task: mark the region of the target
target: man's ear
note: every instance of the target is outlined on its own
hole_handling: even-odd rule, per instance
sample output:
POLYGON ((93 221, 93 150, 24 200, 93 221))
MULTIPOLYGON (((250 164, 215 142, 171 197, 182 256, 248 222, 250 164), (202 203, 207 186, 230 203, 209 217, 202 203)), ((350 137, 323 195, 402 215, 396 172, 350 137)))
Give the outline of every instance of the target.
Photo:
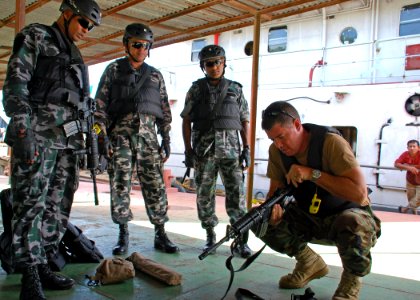
POLYGON ((302 127, 301 121, 300 120, 296 118, 296 119, 293 120, 293 124, 297 131, 300 131, 302 127))
POLYGON ((63 17, 64 15, 65 20, 68 20, 66 21, 70 20, 70 19, 73 14, 74 13, 70 10, 68 9, 63 12, 63 17))

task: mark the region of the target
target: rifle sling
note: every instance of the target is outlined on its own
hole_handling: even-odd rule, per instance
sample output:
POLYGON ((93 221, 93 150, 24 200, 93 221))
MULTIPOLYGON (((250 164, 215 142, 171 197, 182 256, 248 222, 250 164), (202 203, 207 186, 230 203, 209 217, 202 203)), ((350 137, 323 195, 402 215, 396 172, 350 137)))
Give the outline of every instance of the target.
MULTIPOLYGON (((229 85, 230 82, 224 78, 223 78, 221 82, 223 86, 222 89, 221 93, 212 111, 206 120, 207 124, 206 128, 210 127, 210 125, 214 117, 218 111, 219 111, 222 104, 224 98, 226 97, 229 85)), ((190 168, 187 168, 187 169, 182 180, 182 184, 185 181, 186 177, 190 177, 190 168)), ((201 132, 200 130, 198 137, 197 136, 197 141, 201 140, 203 134, 208 131, 206 130, 202 130, 201 132)), ((200 89, 202 89, 203 85, 200 85, 200 89)), ((193 151, 195 150, 193 147, 193 151)))
POLYGON ((133 92, 127 99, 134 99, 140 90, 145 81, 149 76, 151 74, 151 70, 150 66, 145 63, 144 62, 145 70, 138 83, 137 83, 135 88, 133 92))
MULTIPOLYGON (((144 64, 145 70, 139 81, 136 85, 136 86, 132 93, 127 99, 134 99, 139 92, 145 81, 149 76, 151 74, 151 70, 150 66, 145 63, 144 64)), ((108 134, 112 131, 115 126, 116 123, 118 118, 116 116, 112 121, 107 130, 108 134)), ((120 106, 118 110, 122 109, 121 108, 120 106)))
MULTIPOLYGON (((196 141, 198 141, 202 138, 203 134, 207 131, 211 124, 216 114, 220 109, 223 102, 223 99, 226 97, 230 81, 229 81, 224 78, 221 80, 222 88, 221 92, 213 109, 206 120, 207 124, 206 125, 208 126, 203 126, 208 129, 202 130, 200 131, 196 141)), ((202 88, 202 85, 200 85, 200 88, 202 88)))
MULTIPOLYGON (((225 262, 226 267, 230 272, 230 278, 228 286, 226 291, 224 295, 221 299, 224 299, 229 291, 233 282, 235 272, 239 272, 246 269, 262 252, 266 246, 266 244, 257 252, 253 254, 253 255, 246 259, 239 269, 236 270, 235 271, 231 262, 234 257, 233 250, 235 247, 237 243, 234 241, 231 245, 231 256, 227 258, 226 263, 225 262)), ((261 298, 254 298, 257 299, 263 299, 261 298)))

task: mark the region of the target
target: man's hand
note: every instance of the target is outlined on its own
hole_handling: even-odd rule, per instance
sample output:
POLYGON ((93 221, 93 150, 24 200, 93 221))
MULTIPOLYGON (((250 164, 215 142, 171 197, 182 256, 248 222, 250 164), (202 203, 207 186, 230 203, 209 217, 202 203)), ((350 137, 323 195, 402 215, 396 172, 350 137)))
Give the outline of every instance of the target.
POLYGON ((312 169, 308 167, 296 164, 293 164, 289 170, 288 174, 286 176, 287 184, 293 184, 293 186, 298 187, 299 184, 306 180, 310 180, 311 178, 311 173, 312 169))
POLYGON ((194 151, 191 149, 187 151, 185 151, 185 158, 184 163, 187 168, 194 168, 194 164, 195 156, 194 151))
POLYGON ((165 152, 165 157, 163 159, 164 164, 168 159, 170 155, 171 151, 170 145, 170 141, 169 137, 164 137, 162 140, 161 147, 160 145, 159 151, 162 155, 163 151, 165 152))
POLYGON ((283 216, 284 211, 280 205, 279 204, 275 204, 272 208, 271 214, 269 222, 270 225, 274 226, 278 225, 281 221, 283 216))
POLYGON ((249 167, 251 160, 250 153, 250 149, 248 145, 246 147, 245 145, 241 153, 240 158, 240 162, 242 166, 243 170, 249 169, 247 168, 249 167))
POLYGON ((100 134, 98 137, 98 149, 99 155, 103 155, 105 158, 109 158, 110 156, 110 142, 108 136, 104 135, 105 134, 100 134))
POLYGON ((36 145, 36 141, 32 129, 17 129, 17 137, 13 145, 13 156, 29 164, 33 164, 35 161, 35 157, 39 155, 36 145))

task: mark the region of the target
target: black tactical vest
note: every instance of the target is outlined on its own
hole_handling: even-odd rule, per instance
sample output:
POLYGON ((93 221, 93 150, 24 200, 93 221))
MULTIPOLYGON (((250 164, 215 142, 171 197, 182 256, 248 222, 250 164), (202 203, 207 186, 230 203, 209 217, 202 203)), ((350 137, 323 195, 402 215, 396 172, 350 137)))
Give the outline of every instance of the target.
MULTIPOLYGON (((208 84, 206 78, 201 78, 192 84, 198 84, 200 89, 200 99, 194 103, 191 115, 191 120, 193 123, 193 130, 206 131, 212 127, 216 129, 225 129, 242 130, 242 125, 240 119, 240 108, 236 94, 228 90, 225 99, 219 99, 221 91, 216 95, 217 101, 223 101, 220 108, 215 114, 213 120, 207 120, 213 109, 210 104, 210 94, 208 84)), ((224 78, 219 84, 220 88, 225 84, 231 85, 234 82, 224 78)), ((216 103, 213 107, 217 107, 216 103)))
POLYGON ((116 76, 113 82, 110 98, 110 103, 107 112, 112 118, 124 116, 129 113, 136 112, 153 115, 162 120, 163 115, 160 98, 160 89, 159 82, 151 80, 151 76, 148 75, 147 69, 152 68, 145 63, 143 63, 141 67, 140 72, 136 72, 130 65, 128 58, 125 57, 117 60, 118 68, 116 76), (138 92, 134 94, 136 86, 142 76, 148 76, 138 92))
POLYGON ((75 99, 82 99, 81 97, 85 95, 89 95, 89 80, 87 71, 87 67, 84 63, 80 52, 74 43, 70 43, 67 38, 63 37, 61 32, 58 28, 56 24, 49 26, 38 24, 46 29, 56 41, 57 45, 60 50, 59 54, 55 56, 39 55, 34 73, 28 86, 31 97, 31 101, 35 106, 37 102, 41 104, 52 103, 67 103, 67 99, 70 95, 75 99))
MULTIPOLYGON (((317 193, 317 198, 321 200, 318 212, 311 215, 319 217, 324 217, 332 215, 349 208, 361 208, 358 204, 332 195, 324 189, 318 186, 314 182, 308 181, 302 181, 294 191, 293 194, 300 208, 309 214, 310 208, 315 192, 317 193)), ((321 126, 313 124, 303 124, 304 128, 309 131, 311 135, 309 144, 308 161, 308 167, 316 169, 322 170, 322 156, 325 137, 326 133, 333 133, 340 134, 336 128, 321 126)), ((280 152, 283 164, 287 172, 288 172, 292 164, 298 163, 294 157, 290 157, 280 152)))

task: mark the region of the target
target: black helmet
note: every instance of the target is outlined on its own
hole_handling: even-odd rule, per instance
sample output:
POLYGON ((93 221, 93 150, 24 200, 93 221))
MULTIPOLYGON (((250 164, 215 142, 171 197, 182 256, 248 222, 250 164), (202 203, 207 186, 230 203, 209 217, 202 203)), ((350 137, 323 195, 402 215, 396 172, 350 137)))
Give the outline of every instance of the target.
POLYGON ((153 33, 149 27, 143 24, 139 23, 134 23, 127 26, 123 37, 123 42, 125 46, 127 44, 129 39, 132 38, 137 38, 142 40, 146 40, 152 44, 154 40, 153 39, 153 33))
POLYGON ((198 55, 198 57, 200 61, 201 62, 208 59, 216 57, 224 57, 225 59, 225 52, 223 48, 217 45, 209 45, 202 48, 198 55))
POLYGON ((95 1, 91 0, 64 0, 61 5, 60 7, 60 11, 64 12, 67 8, 73 11, 73 13, 84 17, 90 20, 97 26, 99 26, 101 22, 101 11, 98 5, 95 1))

